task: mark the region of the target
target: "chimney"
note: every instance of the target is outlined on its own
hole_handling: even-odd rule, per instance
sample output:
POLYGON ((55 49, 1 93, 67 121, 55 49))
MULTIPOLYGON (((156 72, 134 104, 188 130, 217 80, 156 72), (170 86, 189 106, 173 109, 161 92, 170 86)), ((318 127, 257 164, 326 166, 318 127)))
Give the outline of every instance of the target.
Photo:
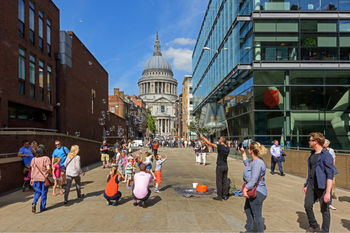
POLYGON ((114 95, 117 96, 119 95, 119 88, 114 88, 114 95))
POLYGON ((120 97, 124 99, 124 91, 120 91, 119 94, 120 92, 120 97))

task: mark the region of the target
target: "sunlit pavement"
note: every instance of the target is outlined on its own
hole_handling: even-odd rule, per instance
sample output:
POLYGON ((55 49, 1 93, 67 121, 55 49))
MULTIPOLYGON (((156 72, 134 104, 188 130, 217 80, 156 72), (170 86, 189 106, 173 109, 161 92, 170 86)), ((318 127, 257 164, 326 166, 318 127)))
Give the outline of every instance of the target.
MULTIPOLYGON (((83 179, 83 191, 86 195, 85 199, 79 202, 75 200, 76 196, 75 189, 71 190, 70 197, 70 203, 67 207, 63 205, 63 196, 52 197, 50 188, 48 196, 47 211, 35 214, 31 213, 31 205, 33 193, 29 191, 25 192, 19 191, 0 197, 0 231, 5 232, 237 232, 244 231, 246 217, 243 211, 244 198, 230 196, 230 200, 221 202, 215 201, 208 197, 194 198, 186 198, 181 196, 173 190, 177 187, 191 187, 193 182, 215 187, 215 168, 216 154, 211 153, 207 156, 208 166, 195 166, 195 157, 193 149, 178 149, 160 148, 160 153, 169 157, 163 166, 162 175, 161 193, 152 193, 146 209, 133 206, 131 190, 125 188, 125 183, 120 183, 120 190, 123 196, 118 206, 107 206, 103 194, 108 170, 100 167, 90 170, 83 179)), ((278 175, 271 176, 268 172, 266 176, 268 192, 268 197, 264 203, 263 212, 267 232, 304 232, 308 225, 303 206, 303 195, 301 191, 304 182, 304 178, 288 175, 282 177, 278 175)), ((331 232, 350 232, 350 192, 337 189, 338 199, 332 203, 338 209, 331 212, 331 232)), ((241 161, 229 158, 229 179, 239 187, 242 183, 242 175, 243 165, 241 161)), ((319 204, 317 203, 314 208, 317 219, 321 225, 321 215, 319 211, 319 204)))

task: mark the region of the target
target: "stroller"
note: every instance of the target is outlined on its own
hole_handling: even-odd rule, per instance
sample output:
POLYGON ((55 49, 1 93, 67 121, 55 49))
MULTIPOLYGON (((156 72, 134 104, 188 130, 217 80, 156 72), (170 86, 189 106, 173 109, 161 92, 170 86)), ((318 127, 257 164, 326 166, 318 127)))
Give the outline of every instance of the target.
POLYGON ((31 174, 31 168, 25 167, 23 171, 24 175, 25 175, 24 180, 24 182, 22 186, 22 191, 25 192, 27 187, 28 189, 29 187, 29 190, 33 189, 31 185, 30 186, 31 174))

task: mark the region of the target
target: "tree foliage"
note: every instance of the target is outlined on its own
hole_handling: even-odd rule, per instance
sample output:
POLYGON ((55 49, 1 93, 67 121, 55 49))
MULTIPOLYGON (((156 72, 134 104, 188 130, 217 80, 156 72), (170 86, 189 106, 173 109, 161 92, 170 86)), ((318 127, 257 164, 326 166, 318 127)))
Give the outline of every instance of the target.
POLYGON ((188 126, 189 131, 194 132, 196 132, 198 134, 202 134, 204 135, 208 133, 209 131, 209 129, 204 127, 200 127, 199 122, 199 117, 200 119, 199 115, 196 115, 194 120, 192 120, 188 126))
POLYGON ((157 132, 156 131, 156 126, 155 121, 151 113, 151 110, 149 109, 146 110, 147 122, 147 126, 149 131, 153 133, 157 132))

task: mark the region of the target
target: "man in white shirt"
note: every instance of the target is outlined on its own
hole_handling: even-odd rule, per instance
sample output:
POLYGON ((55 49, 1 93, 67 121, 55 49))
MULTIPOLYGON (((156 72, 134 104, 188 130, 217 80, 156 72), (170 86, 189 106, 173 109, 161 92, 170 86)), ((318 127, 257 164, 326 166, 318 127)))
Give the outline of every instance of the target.
POLYGON ((272 144, 270 151, 272 156, 271 157, 271 170, 270 172, 273 176, 274 172, 276 163, 278 164, 280 172, 280 175, 283 176, 285 175, 283 171, 282 164, 281 155, 282 157, 282 150, 277 139, 276 141, 275 139, 274 144, 273 146, 272 144))

